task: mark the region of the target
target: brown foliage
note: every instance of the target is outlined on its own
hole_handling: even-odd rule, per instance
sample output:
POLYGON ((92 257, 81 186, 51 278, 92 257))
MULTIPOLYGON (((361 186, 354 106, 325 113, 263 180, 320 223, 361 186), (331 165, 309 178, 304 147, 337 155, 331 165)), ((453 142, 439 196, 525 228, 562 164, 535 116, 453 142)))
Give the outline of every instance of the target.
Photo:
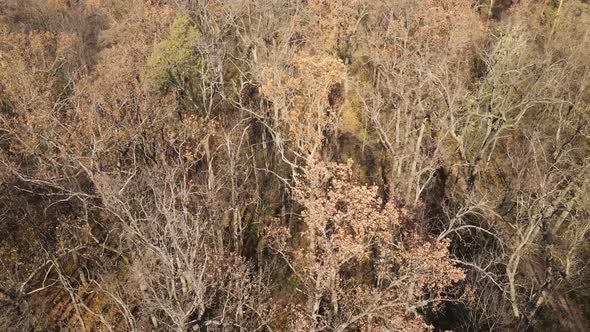
POLYGON ((392 329, 406 330, 427 329, 427 325, 415 310, 427 303, 439 301, 443 289, 464 278, 463 271, 452 264, 448 258, 448 243, 436 241, 421 233, 420 227, 409 212, 395 205, 394 200, 384 203, 379 197, 376 187, 354 185, 351 179, 351 165, 327 164, 313 160, 308 163, 306 175, 298 181, 294 195, 303 208, 302 229, 292 243, 288 241, 289 231, 277 226, 270 227, 269 234, 274 249, 287 257, 300 284, 300 289, 306 297, 306 304, 293 320, 294 327, 299 330, 318 330, 333 329, 340 331, 351 329, 360 329, 370 331, 392 329))
POLYGON ((509 1, 425 0, 335 1, 317 0, 87 0, 0 0, 0 267, 0 330, 211 331, 361 331, 456 329, 483 330, 526 330, 558 316, 555 329, 583 330, 584 288, 588 280, 589 203, 587 199, 590 146, 589 139, 590 7, 586 1, 509 1))

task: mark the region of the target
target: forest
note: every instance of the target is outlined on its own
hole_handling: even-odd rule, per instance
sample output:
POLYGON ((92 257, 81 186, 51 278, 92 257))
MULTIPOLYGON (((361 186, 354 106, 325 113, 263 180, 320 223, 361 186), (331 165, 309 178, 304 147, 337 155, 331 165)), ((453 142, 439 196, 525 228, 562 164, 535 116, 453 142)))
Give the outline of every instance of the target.
POLYGON ((541 331, 590 331, 590 2, 586 0, 0 0, 0 332, 69 332, 186 331, 230 332, 541 331))

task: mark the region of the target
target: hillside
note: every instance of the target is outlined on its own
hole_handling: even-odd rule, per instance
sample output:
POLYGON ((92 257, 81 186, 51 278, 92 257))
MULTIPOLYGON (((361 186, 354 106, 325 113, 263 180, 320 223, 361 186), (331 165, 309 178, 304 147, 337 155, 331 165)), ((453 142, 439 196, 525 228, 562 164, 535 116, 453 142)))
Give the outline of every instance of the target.
POLYGON ((583 0, 0 0, 0 331, 590 331, 590 21, 590 2, 583 0))

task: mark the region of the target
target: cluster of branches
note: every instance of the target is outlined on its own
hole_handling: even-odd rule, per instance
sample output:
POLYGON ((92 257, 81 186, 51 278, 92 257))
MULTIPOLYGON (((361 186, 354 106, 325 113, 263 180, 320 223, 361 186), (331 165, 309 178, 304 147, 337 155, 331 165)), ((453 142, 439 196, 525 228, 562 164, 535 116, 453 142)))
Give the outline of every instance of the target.
POLYGON ((462 330, 527 329, 556 317, 560 329, 583 330, 588 320, 581 313, 590 275, 587 271, 590 203, 584 194, 589 188, 590 112, 590 5, 585 1, 520 1, 508 7, 503 1, 300 0, 5 0, 0 2, 0 261, 0 330, 163 331, 412 331, 453 328, 462 330))

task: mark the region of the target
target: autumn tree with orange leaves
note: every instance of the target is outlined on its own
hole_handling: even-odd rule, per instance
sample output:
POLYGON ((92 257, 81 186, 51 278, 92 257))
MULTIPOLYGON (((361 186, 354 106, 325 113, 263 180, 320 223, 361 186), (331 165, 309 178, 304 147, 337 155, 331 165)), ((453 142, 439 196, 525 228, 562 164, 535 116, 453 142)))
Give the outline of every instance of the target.
POLYGON ((396 205, 395 200, 383 202, 376 187, 355 184, 352 179, 351 162, 346 165, 322 162, 311 159, 305 174, 298 179, 294 194, 298 203, 303 206, 302 220, 295 234, 286 227, 275 224, 267 230, 272 249, 279 253, 288 263, 297 282, 297 291, 302 293, 306 301, 295 310, 292 325, 293 330, 308 331, 361 329, 365 332, 384 329, 417 330, 430 328, 417 310, 426 305, 442 301, 444 289, 465 278, 463 269, 455 267, 448 257, 448 242, 437 240, 427 235, 424 228, 415 220, 410 212, 396 205))

